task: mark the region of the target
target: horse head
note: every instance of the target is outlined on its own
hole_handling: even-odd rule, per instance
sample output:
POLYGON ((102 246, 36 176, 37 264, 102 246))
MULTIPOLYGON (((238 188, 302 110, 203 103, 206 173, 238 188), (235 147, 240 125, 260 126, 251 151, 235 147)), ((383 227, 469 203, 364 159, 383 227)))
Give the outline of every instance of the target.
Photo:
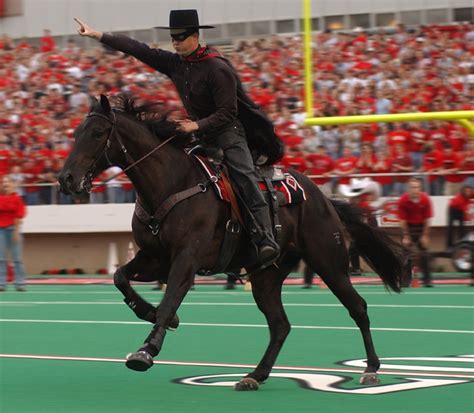
POLYGON ((111 165, 108 159, 107 153, 111 147, 111 141, 116 131, 116 117, 106 96, 101 95, 99 102, 96 98, 91 98, 89 113, 74 132, 75 143, 72 151, 68 157, 61 172, 58 177, 61 191, 66 194, 76 193, 78 194, 86 191, 90 191, 92 184, 92 179, 105 169, 111 165))

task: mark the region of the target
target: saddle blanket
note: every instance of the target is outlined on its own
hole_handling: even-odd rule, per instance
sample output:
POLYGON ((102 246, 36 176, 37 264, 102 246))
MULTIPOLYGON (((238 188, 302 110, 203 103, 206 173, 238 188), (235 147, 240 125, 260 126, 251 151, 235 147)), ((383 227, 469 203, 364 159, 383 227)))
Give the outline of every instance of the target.
MULTIPOLYGON (((306 196, 305 191, 298 182, 296 178, 290 172, 283 172, 283 179, 276 180, 272 180, 273 188, 284 196, 285 201, 282 205, 287 205, 301 203, 306 200, 306 196)), ((223 201, 230 202, 230 196, 227 189, 222 182, 222 177, 212 184, 218 197, 223 201)), ((204 158, 200 156, 194 155, 197 159, 202 167, 206 175, 210 178, 215 177, 216 174, 214 166, 204 158)), ((259 180, 259 186, 262 192, 266 192, 267 188, 265 182, 259 180)))

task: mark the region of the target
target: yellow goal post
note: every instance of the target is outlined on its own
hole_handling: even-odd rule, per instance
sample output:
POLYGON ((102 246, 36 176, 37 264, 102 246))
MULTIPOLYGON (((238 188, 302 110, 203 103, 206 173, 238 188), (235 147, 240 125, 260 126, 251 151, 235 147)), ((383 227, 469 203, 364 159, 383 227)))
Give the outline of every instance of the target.
POLYGON ((312 21, 311 6, 312 0, 303 0, 304 28, 304 42, 305 96, 305 104, 306 118, 304 123, 307 125, 333 125, 363 123, 415 122, 424 121, 456 121, 465 127, 469 132, 472 137, 474 137, 474 125, 470 119, 474 119, 474 110, 460 111, 428 112, 398 113, 376 115, 362 115, 344 116, 322 117, 314 117, 313 100, 313 81, 312 76, 313 72, 312 55, 312 21))

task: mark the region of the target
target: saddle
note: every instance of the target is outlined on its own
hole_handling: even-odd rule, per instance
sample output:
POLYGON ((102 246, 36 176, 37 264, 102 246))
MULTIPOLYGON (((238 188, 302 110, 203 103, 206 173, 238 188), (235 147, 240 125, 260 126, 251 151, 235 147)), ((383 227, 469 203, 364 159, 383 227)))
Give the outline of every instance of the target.
MULTIPOLYGON (((257 159, 255 164, 260 188, 266 197, 276 195, 278 202, 278 207, 286 206, 303 202, 306 200, 306 194, 294 175, 287 171, 283 171, 282 168, 275 166, 262 166, 266 159, 257 159)), ((194 155, 199 162, 207 177, 217 177, 214 181, 214 188, 219 199, 231 203, 232 194, 227 193, 229 190, 233 191, 228 175, 223 164, 224 160, 224 153, 222 149, 217 147, 197 145, 189 150, 188 153, 194 155), (225 183, 226 179, 229 184, 230 189, 225 183)), ((270 206, 274 203, 270 201, 270 206)))

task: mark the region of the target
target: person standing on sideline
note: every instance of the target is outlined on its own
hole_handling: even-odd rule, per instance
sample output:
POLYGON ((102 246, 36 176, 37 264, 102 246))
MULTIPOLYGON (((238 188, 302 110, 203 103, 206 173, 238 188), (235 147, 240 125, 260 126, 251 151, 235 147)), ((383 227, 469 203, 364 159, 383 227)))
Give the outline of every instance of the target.
POLYGON ((458 239, 462 239, 464 236, 464 222, 469 220, 469 204, 474 195, 474 187, 465 184, 461 189, 459 193, 452 198, 449 203, 448 210, 447 245, 447 250, 454 246, 453 245, 454 241, 453 236, 454 222, 458 220, 459 224, 458 239))
POLYGON ((402 231, 402 245, 411 251, 407 261, 410 268, 412 268, 412 260, 415 256, 423 273, 423 282, 425 287, 432 287, 428 247, 429 246, 430 222, 433 215, 433 209, 431 200, 428 194, 422 191, 422 181, 418 178, 411 178, 408 183, 408 191, 400 197, 398 204, 398 214, 402 231), (417 251, 413 250, 416 246, 417 251))
POLYGON ((15 273, 15 282, 17 291, 26 291, 25 286, 25 273, 22 258, 22 236, 20 230, 22 220, 26 214, 26 208, 22 199, 15 191, 12 180, 9 176, 5 175, 0 181, 0 291, 5 291, 6 286, 7 258, 8 254, 13 262, 15 273))
POLYGON ((260 267, 265 268, 274 263, 279 257, 280 249, 274 238, 269 207, 258 185, 258 179, 249 146, 253 144, 260 154, 266 156, 266 162, 270 164, 281 159, 283 152, 283 144, 275 134, 272 123, 266 116, 245 93, 240 79, 231 63, 215 50, 200 45, 199 29, 213 27, 200 25, 197 10, 171 10, 169 18, 169 27, 157 27, 170 30, 171 41, 176 53, 157 48, 151 48, 147 45, 125 36, 99 32, 75 18, 79 25, 78 34, 92 38, 114 49, 132 56, 169 77, 175 86, 186 110, 188 118, 177 122, 179 132, 196 134, 204 144, 212 144, 222 149, 231 180, 244 205, 246 226, 256 247, 257 260, 260 267))

